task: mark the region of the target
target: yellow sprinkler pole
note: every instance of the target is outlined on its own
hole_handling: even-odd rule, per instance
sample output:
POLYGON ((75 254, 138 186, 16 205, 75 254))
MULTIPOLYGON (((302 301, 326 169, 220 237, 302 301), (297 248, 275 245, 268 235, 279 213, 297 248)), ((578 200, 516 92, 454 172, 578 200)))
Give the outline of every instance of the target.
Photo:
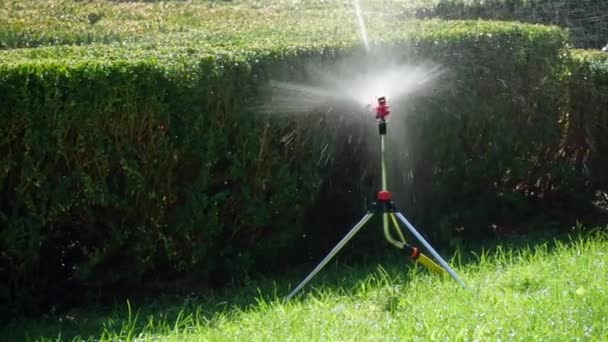
POLYGON ((398 248, 402 249, 406 246, 406 242, 404 237, 398 225, 393 213, 384 213, 383 216, 383 225, 385 237, 389 243, 398 248), (393 238, 390 233, 388 221, 389 216, 392 220, 393 226, 397 232, 400 241, 393 238))
POLYGON ((394 213, 391 213, 390 216, 392 220, 394 228, 395 228, 399 237, 404 244, 406 243, 405 237, 404 236, 395 217, 394 213))

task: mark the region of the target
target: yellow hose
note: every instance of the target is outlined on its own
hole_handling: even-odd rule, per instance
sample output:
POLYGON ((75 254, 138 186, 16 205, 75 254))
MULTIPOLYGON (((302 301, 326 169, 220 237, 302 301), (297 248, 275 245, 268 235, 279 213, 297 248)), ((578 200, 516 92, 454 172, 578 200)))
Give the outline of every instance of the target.
MULTIPOLYGON (((420 263, 432 271, 439 274, 445 274, 446 272, 441 266, 436 263, 431 259, 424 254, 420 253, 416 260, 416 261, 420 263)), ((396 219, 394 213, 391 213, 390 216, 401 241, 405 244, 405 239, 396 219)))
POLYGON ((444 275, 446 272, 445 270, 431 259, 425 255, 421 253, 420 253, 419 257, 415 260, 420 263, 426 267, 430 270, 436 273, 444 275))
POLYGON ((390 213, 390 216, 392 220, 394 227, 397 232, 398 235, 401 240, 402 243, 406 243, 405 237, 404 236, 401 230, 395 217, 394 213, 390 213))

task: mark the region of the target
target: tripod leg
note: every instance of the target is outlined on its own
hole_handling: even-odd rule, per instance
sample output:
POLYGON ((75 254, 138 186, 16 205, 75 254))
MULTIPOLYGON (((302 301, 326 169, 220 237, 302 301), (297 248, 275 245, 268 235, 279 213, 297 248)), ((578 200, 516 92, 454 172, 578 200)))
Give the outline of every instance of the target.
POLYGON ((394 213, 391 213, 390 216, 395 228, 398 233, 400 238, 403 243, 402 247, 407 249, 411 254, 410 256, 412 260, 417 262, 423 265, 432 271, 438 274, 445 275, 446 271, 438 265, 431 259, 424 254, 419 252, 418 248, 409 245, 405 242, 405 238, 402 233, 399 225, 395 217, 394 213))
POLYGON ((399 219, 410 231, 424 246, 439 263, 452 277, 455 280, 465 289, 467 289, 466 285, 458 276, 455 272, 448 264, 433 248, 418 232, 400 212, 395 212, 396 215, 399 219))
POLYGON ((348 242, 369 220, 373 215, 372 213, 367 213, 348 233, 329 253, 305 279, 286 297, 287 300, 291 299, 294 295, 302 289, 323 267, 345 246, 348 242))

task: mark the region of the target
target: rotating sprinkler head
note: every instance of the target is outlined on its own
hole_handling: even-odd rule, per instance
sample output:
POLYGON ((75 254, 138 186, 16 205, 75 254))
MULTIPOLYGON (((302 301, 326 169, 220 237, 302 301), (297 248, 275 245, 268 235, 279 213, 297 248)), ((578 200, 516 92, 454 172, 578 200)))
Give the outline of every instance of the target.
POLYGON ((378 120, 379 128, 379 134, 381 135, 385 135, 386 133, 386 126, 387 118, 390 113, 390 110, 385 97, 384 96, 379 98, 378 99, 378 107, 376 107, 376 119, 378 120))
POLYGON ((379 121, 385 122, 387 117, 390 113, 390 110, 385 97, 384 96, 379 98, 378 99, 378 107, 376 107, 376 119, 381 120, 379 121))

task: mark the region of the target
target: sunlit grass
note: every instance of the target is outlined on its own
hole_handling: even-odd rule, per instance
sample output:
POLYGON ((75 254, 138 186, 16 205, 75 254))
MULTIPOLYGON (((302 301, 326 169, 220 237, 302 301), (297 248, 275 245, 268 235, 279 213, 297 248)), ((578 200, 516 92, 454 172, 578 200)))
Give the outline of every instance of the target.
POLYGON ((203 299, 193 296, 182 298, 181 304, 156 302, 138 307, 128 303, 107 312, 81 312, 50 319, 14 324, 9 335, 17 338, 26 334, 33 340, 56 341, 60 340, 143 341, 227 341, 290 340, 302 341, 353 340, 582 340, 605 340, 608 336, 608 235, 598 232, 589 236, 519 248, 498 247, 489 252, 478 252, 472 261, 456 268, 472 289, 463 291, 452 279, 440 279, 417 268, 408 268, 408 262, 395 256, 376 264, 354 269, 347 266, 325 270, 296 300, 287 303, 282 299, 289 289, 288 281, 254 283, 221 299, 217 297, 203 299))

